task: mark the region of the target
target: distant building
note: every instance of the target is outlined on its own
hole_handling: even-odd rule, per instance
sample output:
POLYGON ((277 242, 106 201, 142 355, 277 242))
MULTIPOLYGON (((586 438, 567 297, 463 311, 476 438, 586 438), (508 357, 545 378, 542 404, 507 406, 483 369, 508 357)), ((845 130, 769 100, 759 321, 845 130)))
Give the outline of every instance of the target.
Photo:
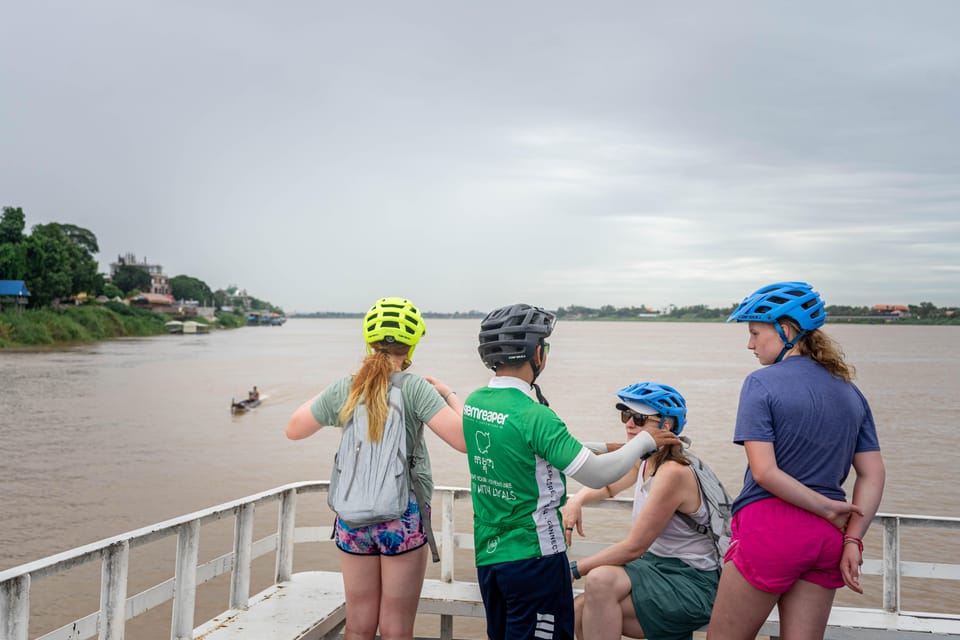
POLYGON ((177 313, 173 298, 168 294, 140 293, 129 300, 132 306, 149 309, 157 312, 171 314, 177 313))
POLYGON ((910 315, 909 308, 907 305, 887 305, 879 304, 872 307, 873 311, 879 315, 882 315, 896 317, 906 317, 910 315))
POLYGON ((145 257, 142 262, 137 262, 135 254, 128 253, 120 257, 119 254, 116 262, 110 264, 110 274, 113 278, 120 266, 134 266, 142 269, 148 273, 151 277, 151 288, 149 293, 163 295, 171 295, 171 290, 167 276, 163 272, 162 265, 148 263, 145 257))
POLYGON ((5 307, 12 307, 20 311, 26 306, 30 294, 22 280, 0 280, 0 312, 5 307))

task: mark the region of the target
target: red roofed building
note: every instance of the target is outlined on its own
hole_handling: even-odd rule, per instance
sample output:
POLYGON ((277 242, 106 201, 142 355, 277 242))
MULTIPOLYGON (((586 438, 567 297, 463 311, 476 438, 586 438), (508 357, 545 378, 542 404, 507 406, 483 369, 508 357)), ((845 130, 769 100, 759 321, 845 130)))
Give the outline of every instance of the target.
POLYGON ((873 310, 876 314, 898 317, 910 316, 908 305, 873 305, 873 310))

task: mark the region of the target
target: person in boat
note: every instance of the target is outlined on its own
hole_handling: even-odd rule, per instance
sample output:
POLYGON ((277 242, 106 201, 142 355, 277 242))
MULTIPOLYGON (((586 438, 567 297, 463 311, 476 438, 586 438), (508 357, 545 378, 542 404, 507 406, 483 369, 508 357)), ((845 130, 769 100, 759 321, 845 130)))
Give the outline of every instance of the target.
POLYGON ((523 304, 514 304, 491 311, 481 322, 478 352, 485 365, 496 373, 485 388, 474 391, 464 403, 463 424, 471 476, 471 493, 474 515, 474 544, 478 581, 485 609, 488 637, 492 640, 508 638, 572 638, 574 634, 573 594, 560 510, 566 498, 566 475, 589 487, 600 488, 620 478, 644 455, 664 446, 681 442, 672 432, 646 433, 613 452, 599 456, 571 435, 564 423, 548 405, 536 381, 548 364, 550 345, 546 341, 554 329, 555 315, 541 308, 523 304))
POLYGON ((252 402, 259 400, 260 394, 256 386, 254 386, 248 395, 248 400, 252 402))
MULTIPOLYGON (((426 569, 427 541, 423 520, 430 512, 430 504, 418 505, 412 490, 407 512, 398 520, 353 529, 338 516, 335 525, 335 542, 338 547, 346 599, 346 626, 343 637, 373 639, 379 633, 382 638, 412 638, 416 613, 426 569)), ((378 419, 382 430, 386 416, 391 374, 410 368, 414 351, 425 331, 425 325, 418 309, 408 300, 401 298, 382 298, 373 305, 363 320, 363 336, 368 352, 357 374, 343 377, 300 406, 292 415, 286 427, 286 437, 295 440, 306 438, 325 426, 343 426, 361 401, 369 408, 370 424, 374 428, 378 419)), ((449 390, 443 397, 424 377, 410 372, 403 381, 402 392, 408 441, 416 441, 414 469, 426 496, 432 495, 433 483, 421 422, 425 424, 454 449, 464 453, 465 447, 461 419, 462 402, 449 390)))
POLYGON ((744 299, 727 320, 748 323, 748 347, 764 367, 748 375, 742 386, 733 441, 744 447, 748 463, 742 491, 733 503, 732 539, 726 557, 707 637, 713 640, 754 637, 775 605, 778 609, 782 637, 823 637, 836 590, 844 585, 862 594, 859 578, 864 536, 881 500, 886 473, 872 414, 866 398, 853 383, 854 367, 846 363, 840 345, 820 329, 825 321, 824 304, 819 294, 805 282, 781 282, 762 287, 744 299), (843 484, 852 466, 856 473, 851 502, 847 502, 843 484))
MULTIPOLYGON (((688 514, 697 523, 709 526, 709 512, 696 477, 681 443, 662 447, 652 456, 635 464, 622 478, 600 489, 583 488, 569 500, 563 510, 566 542, 570 544, 574 529, 584 536, 582 507, 612 497, 636 484, 632 527, 624 539, 595 554, 571 563, 573 579, 584 579, 584 592, 575 599, 576 635, 578 639, 633 638, 686 639, 709 621, 719 578, 720 558, 711 538, 693 529, 678 513, 688 514)), ((686 424, 686 401, 674 387, 654 382, 641 382, 620 389, 615 406, 625 427, 627 442, 644 432, 652 434, 665 430, 679 436, 686 424)))

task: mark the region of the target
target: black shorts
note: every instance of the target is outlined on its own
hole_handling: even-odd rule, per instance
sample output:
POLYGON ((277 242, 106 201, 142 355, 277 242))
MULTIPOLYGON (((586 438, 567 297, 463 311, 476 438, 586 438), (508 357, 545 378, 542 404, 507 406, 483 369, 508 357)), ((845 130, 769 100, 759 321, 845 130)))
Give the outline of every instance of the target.
POLYGON ((486 613, 488 637, 492 640, 519 640, 542 639, 568 640, 574 638, 574 616, 572 586, 569 564, 565 552, 535 559, 515 561, 477 567, 478 581, 486 613))

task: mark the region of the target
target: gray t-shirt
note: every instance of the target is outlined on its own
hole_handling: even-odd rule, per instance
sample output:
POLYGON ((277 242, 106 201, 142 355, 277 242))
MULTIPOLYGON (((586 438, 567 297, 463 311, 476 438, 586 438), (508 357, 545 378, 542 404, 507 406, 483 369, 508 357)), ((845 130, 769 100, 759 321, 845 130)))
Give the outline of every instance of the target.
MULTIPOLYGON (((419 426, 433 418, 447 404, 434 387, 422 377, 409 372, 403 381, 402 392, 408 443, 414 441, 419 426)), ((311 407, 312 416, 320 425, 343 427, 339 423, 339 413, 348 398, 353 376, 346 376, 327 387, 317 398, 311 407)), ((414 454, 418 461, 416 471, 426 496, 431 496, 433 489, 432 473, 428 450, 422 432, 414 447, 414 454)))

